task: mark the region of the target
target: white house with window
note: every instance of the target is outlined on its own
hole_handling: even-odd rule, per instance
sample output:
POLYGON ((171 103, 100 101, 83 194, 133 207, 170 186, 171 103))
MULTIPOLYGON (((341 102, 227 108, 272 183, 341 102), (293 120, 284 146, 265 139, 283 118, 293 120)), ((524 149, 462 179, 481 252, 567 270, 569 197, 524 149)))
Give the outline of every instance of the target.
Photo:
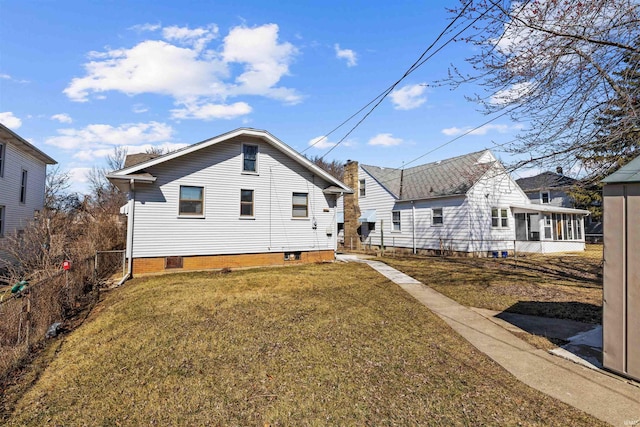
POLYGON ((28 223, 34 219, 43 208, 46 176, 46 166, 56 164, 56 161, 4 125, 0 124, 0 269, 8 259, 1 248, 6 241, 6 236, 16 233, 20 233, 28 223))
POLYGON ((125 168, 107 175, 109 180, 129 194, 129 202, 121 210, 128 218, 127 254, 131 274, 155 273, 171 269, 194 270, 215 268, 255 266, 333 260, 337 246, 336 202, 340 195, 352 192, 349 188, 266 131, 242 128, 158 157, 142 159, 140 163, 127 162, 125 168))
MULTIPOLYGON (((357 169, 359 188, 358 205, 361 213, 359 236, 364 245, 409 248, 416 252, 420 250, 467 252, 501 256, 511 251, 546 253, 551 252, 584 250, 584 217, 589 212, 540 203, 533 203, 510 176, 502 165, 488 149, 453 158, 405 169, 386 168, 352 163, 357 169)), ((350 242, 344 241, 345 247, 349 247, 350 242)))

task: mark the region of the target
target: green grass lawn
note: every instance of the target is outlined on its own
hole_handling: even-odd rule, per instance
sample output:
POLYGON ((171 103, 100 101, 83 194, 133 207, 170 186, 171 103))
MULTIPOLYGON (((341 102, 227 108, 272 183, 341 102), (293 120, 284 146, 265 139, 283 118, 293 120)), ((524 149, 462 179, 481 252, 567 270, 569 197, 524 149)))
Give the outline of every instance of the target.
POLYGON ((541 316, 570 319, 590 323, 601 323, 602 317, 602 246, 588 245, 586 252, 543 255, 528 255, 523 257, 503 259, 481 258, 409 256, 399 257, 383 257, 383 261, 393 267, 400 270, 466 306, 541 316))
POLYGON ((83 326, 65 337, 51 361, 25 393, 18 395, 16 389, 5 390, 13 413, 4 420, 8 425, 352 425, 601 425, 598 420, 524 385, 453 332, 442 321, 386 279, 365 265, 354 264, 329 264, 220 273, 177 274, 137 279, 106 295, 83 326))

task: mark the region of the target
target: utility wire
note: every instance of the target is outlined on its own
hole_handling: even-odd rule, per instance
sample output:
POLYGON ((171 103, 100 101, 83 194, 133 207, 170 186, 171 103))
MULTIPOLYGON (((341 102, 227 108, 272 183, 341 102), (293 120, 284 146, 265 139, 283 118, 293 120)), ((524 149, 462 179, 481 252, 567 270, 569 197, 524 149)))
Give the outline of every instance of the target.
POLYGON ((305 149, 301 153, 305 152, 328 137, 353 119, 374 103, 376 103, 371 109, 341 140, 320 158, 323 158, 344 141, 377 107, 393 90, 393 89, 409 75, 454 39, 468 28, 471 24, 455 35, 428 57, 423 60, 424 57, 461 17, 464 12, 473 2, 469 1, 460 12, 445 28, 420 56, 405 72, 402 77, 384 90, 373 99, 341 123, 305 149))

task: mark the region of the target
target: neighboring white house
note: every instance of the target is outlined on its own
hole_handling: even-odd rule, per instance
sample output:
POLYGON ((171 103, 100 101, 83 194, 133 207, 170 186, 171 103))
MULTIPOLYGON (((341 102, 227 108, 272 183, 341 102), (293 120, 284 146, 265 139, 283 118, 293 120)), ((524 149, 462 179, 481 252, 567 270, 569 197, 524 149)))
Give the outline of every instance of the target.
POLYGON ((562 169, 558 167, 558 173, 548 172, 544 172, 537 175, 516 180, 516 182, 534 204, 548 204, 553 206, 568 207, 574 207, 573 201, 569 194, 569 190, 579 182, 577 180, 566 176, 561 173, 562 169))
MULTIPOLYGON (((401 170, 349 163, 346 168, 357 167, 358 184, 356 194, 360 211, 359 239, 366 245, 411 248, 415 252, 419 250, 447 250, 459 252, 492 254, 510 251, 546 253, 551 252, 584 250, 584 217, 589 211, 533 203, 509 175, 502 165, 488 149, 462 156, 401 170)), ((353 237, 345 235, 344 245, 348 248, 353 237)))
POLYGON ((201 269, 266 265, 334 260, 337 245, 336 203, 341 194, 352 192, 349 188, 266 131, 241 128, 159 157, 149 159, 107 175, 110 181, 129 194, 129 203, 120 211, 128 215, 127 253, 130 274, 152 273, 172 269, 196 270, 201 269))
MULTIPOLYGON (((0 246, 4 243, 7 236, 20 231, 43 209, 46 175, 46 166, 56 164, 56 161, 5 126, 0 123, 0 246)), ((0 250, 0 268, 6 261, 6 256, 0 250)))

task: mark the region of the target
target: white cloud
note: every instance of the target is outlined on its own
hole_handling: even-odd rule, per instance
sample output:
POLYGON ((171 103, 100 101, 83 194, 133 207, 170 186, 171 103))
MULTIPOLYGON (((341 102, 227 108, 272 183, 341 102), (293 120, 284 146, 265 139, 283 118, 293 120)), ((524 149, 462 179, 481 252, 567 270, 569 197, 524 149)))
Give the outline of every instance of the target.
MULTIPOLYGON (((289 66, 298 51, 292 44, 278 41, 279 27, 275 24, 268 24, 257 27, 238 26, 231 29, 226 37, 216 46, 211 46, 213 40, 218 37, 218 28, 214 25, 196 28, 170 26, 162 29, 163 40, 146 40, 130 48, 108 49, 102 52, 89 52, 89 62, 84 64, 85 76, 72 79, 64 92, 72 101, 85 102, 91 97, 97 98, 109 91, 118 91, 131 96, 148 93, 171 96, 185 114, 195 105, 204 106, 213 105, 229 107, 227 98, 245 95, 257 95, 279 100, 292 104, 300 102, 301 97, 294 89, 278 86, 282 77, 289 74, 289 66)), ((248 104, 244 103, 230 104, 237 109, 241 106, 247 111, 248 104)), ((207 119, 216 116, 204 114, 207 119)))
POLYGON ((0 123, 1 123, 7 127, 14 130, 20 128, 22 124, 22 121, 11 112, 0 112, 0 123))
POLYGON ((522 125, 510 125, 512 126, 501 124, 487 124, 476 129, 469 127, 460 128, 456 127, 446 128, 441 130, 442 133, 448 136, 456 136, 464 134, 469 132, 469 135, 485 135, 491 131, 495 131, 502 134, 507 133, 514 130, 518 130, 522 129, 522 125))
POLYGON ((135 25, 129 28, 131 30, 138 32, 138 33, 143 32, 151 32, 159 30, 161 28, 161 24, 156 24, 144 23, 146 24, 141 24, 135 25))
POLYGON ((534 85, 532 82, 523 82, 521 83, 515 84, 505 89, 501 90, 497 92, 492 96, 490 100, 491 104, 498 105, 505 105, 515 101, 529 94, 533 91, 534 85))
MULTIPOLYGON (((153 148, 162 148, 165 152, 174 151, 185 147, 189 144, 181 143, 177 143, 165 142, 161 144, 124 145, 120 146, 127 150, 127 154, 143 153, 153 148)), ((82 161, 95 161, 96 159, 105 158, 114 152, 113 146, 99 146, 94 148, 85 150, 81 150, 73 154, 73 158, 82 161)))
POLYGON ((132 108, 132 112, 139 114, 140 113, 144 113, 150 110, 143 104, 134 104, 132 108))
POLYGON ((23 80, 13 78, 11 75, 7 74, 0 74, 0 79, 8 80, 14 82, 20 83, 22 84, 29 83, 29 81, 27 80, 21 79, 23 80))
POLYGON ((240 116, 246 115, 251 113, 252 109, 250 105, 244 102, 237 102, 229 105, 225 104, 213 104, 211 103, 199 105, 189 104, 191 103, 185 104, 185 108, 175 109, 171 110, 172 118, 179 119, 199 119, 203 120, 220 119, 233 119, 240 116))
POLYGON ((73 120, 72 119, 68 114, 64 113, 59 113, 61 114, 55 114, 50 117, 53 120, 55 120, 61 123, 72 123, 73 120))
POLYGON ((73 183, 85 183, 89 182, 88 175, 93 168, 87 167, 75 167, 69 169, 70 181, 73 183))
POLYGON ((341 59, 345 59, 348 67, 352 67, 357 65, 357 54, 353 50, 349 49, 341 49, 339 44, 335 44, 334 47, 336 55, 336 58, 341 59))
POLYGON ((0 77, 1 79, 5 79, 10 80, 11 78, 11 76, 7 74, 0 74, 0 77))
POLYGON ((327 149, 335 146, 337 144, 333 142, 330 142, 326 136, 319 136, 312 139, 308 142, 308 146, 312 147, 316 149, 327 149))
POLYGON ((135 145, 165 141, 171 138, 173 131, 172 127, 163 123, 153 122, 141 123, 124 124, 117 127, 103 124, 93 124, 81 129, 76 129, 70 128, 58 130, 58 136, 50 137, 45 140, 46 144, 69 150, 89 147, 93 148, 96 144, 108 146, 135 145))
POLYGON ((379 146, 393 146, 401 144, 403 140, 399 138, 394 138, 391 133, 382 133, 375 136, 368 141, 368 145, 379 146))
POLYGON ((417 108, 426 102, 427 98, 423 95, 426 89, 426 83, 420 83, 413 85, 407 85, 399 89, 392 91, 390 95, 391 100, 396 110, 408 110, 417 108))

